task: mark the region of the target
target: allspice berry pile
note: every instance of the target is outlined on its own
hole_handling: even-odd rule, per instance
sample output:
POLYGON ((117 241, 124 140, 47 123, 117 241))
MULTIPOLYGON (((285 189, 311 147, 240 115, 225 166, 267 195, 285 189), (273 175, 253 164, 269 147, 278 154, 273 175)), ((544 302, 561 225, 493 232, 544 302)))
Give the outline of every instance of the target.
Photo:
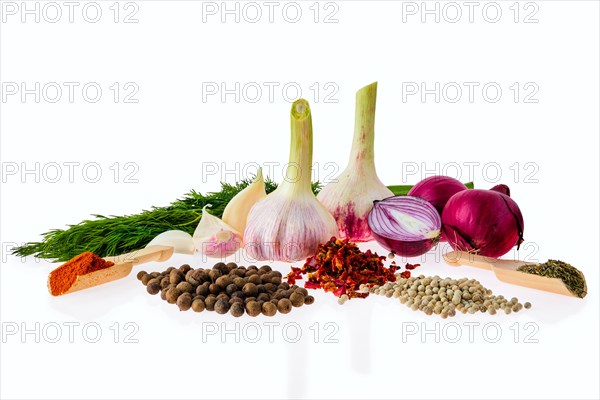
POLYGON ((397 298, 404 304, 415 311, 420 310, 428 315, 437 314, 443 318, 454 317, 457 312, 473 314, 479 312, 495 315, 498 311, 509 315, 513 312, 518 312, 524 308, 531 308, 531 304, 527 302, 523 306, 516 297, 509 300, 501 295, 496 296, 479 282, 473 279, 463 278, 459 279, 434 277, 427 277, 423 276, 404 278, 397 274, 397 281, 393 283, 387 283, 381 286, 374 286, 370 288, 363 284, 360 289, 376 294, 397 298))
POLYGON ((219 262, 210 269, 192 269, 190 265, 185 264, 178 268, 170 267, 166 271, 148 273, 144 271, 138 272, 137 277, 146 287, 148 293, 154 295, 160 293, 161 298, 171 304, 176 304, 182 312, 191 309, 196 312, 209 311, 214 311, 221 315, 229 313, 235 317, 239 317, 245 314, 255 317, 261 314, 268 316, 273 316, 278 312, 285 314, 289 313, 294 307, 300 307, 305 304, 309 305, 314 303, 314 297, 309 295, 306 289, 283 282, 281 273, 273 270, 267 264, 259 268, 253 265, 245 267, 232 262, 227 264, 219 262))

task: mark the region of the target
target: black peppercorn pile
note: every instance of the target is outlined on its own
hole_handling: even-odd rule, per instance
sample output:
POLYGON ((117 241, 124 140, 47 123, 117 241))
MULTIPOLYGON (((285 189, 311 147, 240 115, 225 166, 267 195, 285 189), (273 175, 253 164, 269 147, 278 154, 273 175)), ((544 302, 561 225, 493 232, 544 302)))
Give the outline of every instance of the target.
POLYGON ((306 289, 283 282, 281 273, 273 270, 267 264, 259 268, 253 265, 248 267, 240 266, 233 262, 227 264, 219 262, 210 269, 192 269, 189 264, 185 264, 178 268, 170 267, 165 271, 148 273, 144 271, 138 272, 137 277, 147 288, 147 292, 153 295, 160 293, 161 298, 171 304, 176 304, 182 312, 191 309, 196 312, 209 311, 215 311, 220 314, 230 313, 235 317, 239 317, 246 313, 253 317, 260 315, 273 316, 278 312, 285 314, 289 313, 293 307, 300 307, 305 304, 309 305, 314 302, 314 297, 309 295, 306 289))

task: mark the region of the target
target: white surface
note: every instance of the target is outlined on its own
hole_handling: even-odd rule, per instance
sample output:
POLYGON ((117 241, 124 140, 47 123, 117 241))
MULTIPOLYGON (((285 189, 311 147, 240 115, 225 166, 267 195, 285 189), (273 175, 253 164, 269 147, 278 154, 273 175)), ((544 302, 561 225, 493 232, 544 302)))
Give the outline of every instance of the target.
MULTIPOLYGON (((12 96, 1 103, 1 152, 3 172, 24 162, 31 169, 37 161, 49 173, 37 183, 34 175, 3 175, 1 198, 1 318, 4 330, 39 325, 47 339, 54 337, 56 324, 62 327, 63 337, 57 342, 2 333, 0 395, 4 398, 400 398, 598 398, 599 352, 598 237, 598 108, 598 2, 538 2, 537 24, 513 23, 512 2, 500 3, 504 14, 498 23, 488 23, 476 12, 474 22, 421 22, 417 14, 402 22, 402 2, 338 2, 337 24, 312 23, 310 3, 302 3, 304 15, 298 24, 287 23, 276 13, 275 23, 221 23, 215 16, 202 23, 202 2, 139 1, 138 24, 112 23, 111 3, 103 3, 102 21, 92 25, 75 13, 75 23, 20 22, 19 16, 8 16, 1 28, 1 82, 97 82, 104 89, 101 101, 91 104, 76 94, 73 104, 64 99, 55 104, 12 96), (203 192, 216 189, 220 180, 235 181, 240 174, 203 176, 203 167, 222 164, 229 169, 252 162, 278 162, 277 181, 288 155, 289 104, 277 90, 273 103, 265 96, 255 104, 229 96, 224 104, 215 95, 202 102, 202 82, 258 82, 298 83, 312 104, 314 127, 314 161, 323 175, 327 161, 345 167, 353 129, 354 91, 375 80, 379 81, 376 130, 376 160, 380 178, 388 184, 416 183, 424 170, 462 165, 462 180, 469 180, 467 163, 478 162, 473 179, 478 187, 491 187, 492 169, 486 180, 481 166, 496 162, 524 216, 526 244, 517 257, 532 259, 562 258, 585 271, 590 295, 583 301, 500 284, 491 274, 468 268, 452 269, 430 255, 418 273, 474 277, 499 294, 532 302, 533 309, 508 316, 462 316, 446 320, 415 313, 392 299, 373 297, 339 306, 333 296, 317 293, 315 304, 272 319, 221 317, 213 313, 184 313, 148 294, 134 277, 62 298, 51 298, 45 289, 47 273, 56 266, 29 258, 23 262, 5 253, 11 242, 36 240, 41 232, 85 219, 90 213, 123 214, 170 202, 192 188, 203 192), (474 101, 434 102, 431 95, 422 103, 416 95, 403 102, 403 82, 433 83, 497 82, 504 91, 499 102, 489 103, 476 91, 474 101), (202 337, 212 327, 232 329, 258 322, 264 337, 256 344, 228 335, 223 343, 218 335, 202 337), (452 338, 456 322, 463 333, 458 343, 415 335, 402 339, 408 328, 438 328, 452 338), (136 82, 138 104, 114 103, 109 85, 136 82), (514 102, 509 86, 519 81, 523 100, 527 81, 538 85, 537 103, 514 102), (59 182, 50 184, 52 163, 80 162, 71 184, 66 166, 59 182), (317 82, 323 96, 337 84, 336 103, 315 102, 308 87, 317 82), (98 162, 103 174, 98 183, 88 183, 81 174, 81 165, 98 162), (103 334, 98 343, 88 343, 80 331, 84 323, 97 323, 103 334), (481 327, 490 322, 498 323, 503 337, 495 344, 484 340, 481 327), (299 343, 286 342, 280 328, 295 321, 303 332, 299 343), (336 343, 324 343, 325 323, 337 324, 336 343), (138 183, 124 183, 127 163, 136 163, 138 183), (138 326, 137 343, 123 343, 132 326, 138 326), (279 322, 271 344, 265 322, 279 322), (536 343, 526 343, 525 335, 537 326, 536 343), (79 323, 70 344, 66 323, 79 323), (478 322, 472 344, 468 337, 470 322, 478 322), (117 184, 110 166, 120 162, 117 184), (313 339, 315 323, 321 324, 319 341, 313 339), (120 338, 114 340, 115 323, 119 323, 120 338), (519 177, 514 176, 514 163, 519 163, 519 177), (405 174, 417 165, 419 174, 405 174)), ((190 256, 180 256, 164 264, 143 266, 148 271, 188 262, 204 265, 190 256)))

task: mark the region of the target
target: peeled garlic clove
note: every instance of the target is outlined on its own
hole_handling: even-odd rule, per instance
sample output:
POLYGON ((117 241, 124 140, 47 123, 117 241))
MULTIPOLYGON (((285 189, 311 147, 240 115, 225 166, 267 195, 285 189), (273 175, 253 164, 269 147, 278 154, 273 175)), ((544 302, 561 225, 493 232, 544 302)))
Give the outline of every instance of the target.
POLYGON ((309 103, 301 98, 292 105, 291 118, 291 145, 289 161, 284 181, 272 192, 253 206, 249 213, 244 236, 245 248, 248 255, 257 260, 284 261, 296 261, 304 259, 317 251, 318 245, 325 242, 337 234, 337 227, 334 218, 315 197, 311 188, 312 142, 313 144, 312 122, 309 103))
POLYGON ((234 253, 240 248, 242 243, 241 234, 220 219, 210 214, 206 209, 208 205, 202 208, 202 217, 194 233, 193 239, 196 250, 208 257, 217 258, 224 258, 234 253))
POLYGON ((393 192, 381 182, 377 175, 374 160, 374 130, 377 84, 376 82, 359 90, 356 95, 355 125, 353 142, 348 166, 334 181, 326 185, 319 193, 317 197, 335 218, 338 228, 338 237, 356 242, 368 241, 373 239, 367 220, 368 215, 373 207, 373 201, 393 196, 393 192))
POLYGON ((246 226, 247 218, 251 208, 258 202, 267 196, 261 168, 259 168, 256 176, 253 182, 231 199, 225 208, 223 213, 222 220, 231 227, 239 232, 244 232, 246 226))
POLYGON ((170 230, 162 233, 158 235, 148 243, 146 247, 154 245, 159 245, 172 246, 175 253, 188 254, 193 254, 194 250, 194 242, 191 235, 186 232, 179 230, 170 230))

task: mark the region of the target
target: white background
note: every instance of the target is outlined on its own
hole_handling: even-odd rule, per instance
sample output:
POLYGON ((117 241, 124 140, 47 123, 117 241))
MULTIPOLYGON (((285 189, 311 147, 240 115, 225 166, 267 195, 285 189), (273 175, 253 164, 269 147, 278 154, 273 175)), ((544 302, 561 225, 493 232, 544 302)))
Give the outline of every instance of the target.
MULTIPOLYGON (((480 2, 469 23, 468 8, 460 2, 462 18, 453 24, 454 10, 439 2, 440 18, 405 13, 422 3, 339 1, 327 7, 322 2, 316 24, 313 2, 301 2, 302 16, 297 24, 285 21, 280 3, 270 24, 266 6, 259 2, 263 15, 258 23, 204 14, 202 1, 137 1, 133 6, 120 3, 119 23, 114 23, 113 2, 99 2, 103 12, 99 22, 90 24, 82 16, 83 1, 70 24, 65 5, 61 21, 54 23, 4 12, 7 2, 2 2, 0 76, 3 86, 0 121, 2 170, 1 213, 2 266, 0 270, 2 327, 0 393, 3 398, 503 398, 599 398, 598 232, 598 135, 599 9, 597 1, 497 3, 503 13, 496 24, 485 20, 480 2), (376 130, 376 162, 379 175, 386 184, 415 183, 430 170, 447 173, 486 189, 497 181, 508 184, 525 217, 525 247, 506 256, 532 260, 563 259, 582 269, 587 277, 589 294, 584 301, 501 284, 491 274, 465 267, 456 270, 439 261, 440 248, 427 256, 419 274, 477 278, 496 293, 534 303, 531 310, 508 316, 467 315, 448 320, 413 312, 395 300, 373 296, 339 306, 333 296, 317 292, 315 304, 272 319, 185 313, 149 294, 133 275, 116 283, 55 299, 46 292, 46 278, 56 264, 10 256, 7 249, 15 243, 39 239, 39 233, 83 220, 91 214, 124 214, 171 202, 192 188, 204 192, 248 176, 247 163, 280 163, 272 175, 277 181, 288 155, 290 103, 280 90, 287 83, 297 83, 312 106, 314 126, 314 160, 322 180, 328 172, 325 162, 344 168, 352 139, 355 90, 373 81, 379 81, 376 130), (7 96, 5 84, 79 82, 72 104, 65 89, 59 102, 49 103, 48 96, 7 96), (257 102, 248 101, 256 95, 203 97, 203 86, 212 83, 243 86, 254 82, 265 89, 257 102), (406 96, 406 89, 424 81, 429 89, 454 82, 463 88, 463 98, 452 104, 455 94, 406 96), (258 323, 263 335, 257 344, 231 334, 221 337, 221 330, 251 329, 250 322, 258 323), (81 86, 95 81, 104 91, 96 104, 82 98, 81 86), (498 102, 486 101, 480 89, 491 81, 503 90, 498 102), (89 343, 81 328, 86 323, 98 324, 103 334, 97 343, 89 343), (486 339, 483 324, 497 322, 502 336, 495 344, 486 339), (137 85, 136 103, 123 103, 127 81, 137 85), (93 169, 82 175, 82 165, 99 165, 102 175, 95 184, 93 169), (64 162, 79 162, 71 183, 64 162), (465 81, 479 84, 470 103, 465 81), (122 89, 116 104, 110 87, 117 81, 122 89), (137 4, 136 23, 122 22, 137 4), (264 81, 279 84, 270 100, 264 81), (39 344, 33 332, 21 337, 22 328, 34 330, 40 324, 39 344), (66 323, 78 323, 71 344, 66 323), (56 333, 54 323, 63 328, 59 342, 49 343, 56 333), (324 16, 334 10, 337 23, 323 23, 324 16), (290 321, 299 324, 290 328, 287 341, 281 328, 290 321), (267 322, 277 322, 271 344, 267 322), (126 344, 125 336, 133 325, 139 329, 126 344), (337 92, 326 103, 327 84, 337 92), (24 168, 35 169, 39 162, 40 173, 22 174, 24 168), (527 103, 524 96, 537 86, 537 93, 527 103), (15 325, 21 330, 13 336, 4 333, 15 325), (126 182, 126 173, 133 171, 136 183, 126 182), (291 343, 299 326, 302 335, 298 343, 291 343), (520 88, 516 103, 512 86, 517 81, 520 88), (214 175, 205 172, 216 163, 220 170, 214 175), (469 322, 479 323, 469 339, 469 322), (53 162, 63 166, 55 184, 56 171, 53 162), (219 334, 206 336, 207 330, 217 326, 219 334), (422 336, 423 328, 441 333, 422 336), (462 336, 453 344, 457 325, 462 336)), ((144 265, 144 270, 159 270, 188 261, 198 267, 209 265, 189 256, 179 256, 166 263, 144 265)), ((282 263, 274 266, 286 272, 290 265, 282 263)), ((486 19, 496 17, 488 5, 486 19)), ((382 249, 370 242, 361 248, 382 249)))

